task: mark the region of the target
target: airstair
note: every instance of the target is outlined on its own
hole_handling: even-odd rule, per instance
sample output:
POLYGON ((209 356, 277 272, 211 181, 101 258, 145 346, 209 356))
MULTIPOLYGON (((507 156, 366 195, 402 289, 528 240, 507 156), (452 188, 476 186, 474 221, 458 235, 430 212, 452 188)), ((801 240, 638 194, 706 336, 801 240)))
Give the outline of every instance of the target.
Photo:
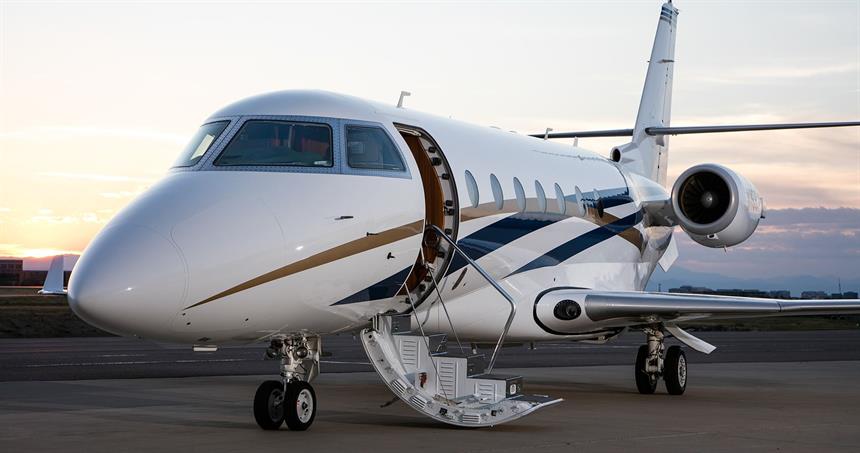
MULTIPOLYGON (((430 226, 445 240, 507 300, 511 308, 509 316, 488 363, 484 355, 463 349, 449 315, 448 319, 460 351, 448 351, 448 337, 444 334, 429 335, 425 333, 410 295, 406 294, 412 307, 411 313, 388 313, 375 315, 371 328, 362 331, 361 340, 367 355, 378 374, 395 395, 415 410, 441 422, 459 426, 478 427, 491 426, 515 420, 544 407, 562 401, 543 395, 527 395, 523 393, 523 379, 519 376, 496 374, 492 372, 496 359, 515 315, 516 304, 512 297, 480 267, 457 247, 456 243, 440 229, 430 226)), ((441 293, 437 293, 444 309, 441 293)))

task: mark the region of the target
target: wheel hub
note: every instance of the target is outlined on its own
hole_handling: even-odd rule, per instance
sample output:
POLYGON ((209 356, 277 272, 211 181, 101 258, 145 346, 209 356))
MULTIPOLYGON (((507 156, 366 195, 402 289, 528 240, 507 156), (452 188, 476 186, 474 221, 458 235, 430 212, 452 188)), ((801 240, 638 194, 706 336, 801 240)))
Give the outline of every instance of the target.
POLYGON ((313 413, 313 401, 312 397, 310 393, 306 388, 298 393, 297 399, 297 403, 296 407, 299 420, 303 423, 307 423, 310 419, 313 413))
POLYGON ((284 395, 282 391, 276 390, 270 394, 269 399, 269 403, 268 407, 269 411, 269 415, 272 420, 278 420, 283 419, 283 405, 284 395))

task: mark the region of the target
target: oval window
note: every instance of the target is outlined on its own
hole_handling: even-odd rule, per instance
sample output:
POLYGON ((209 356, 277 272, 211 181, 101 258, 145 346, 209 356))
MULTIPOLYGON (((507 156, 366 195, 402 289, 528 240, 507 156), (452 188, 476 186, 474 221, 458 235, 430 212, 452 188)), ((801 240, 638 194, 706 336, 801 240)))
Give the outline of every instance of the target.
POLYGON ((547 208, 547 203, 545 191, 539 181, 535 180, 535 189, 538 203, 539 211, 542 212, 546 212, 547 208))
POLYGON ((517 205, 520 212, 524 212, 526 208, 526 200, 523 186, 522 185, 518 178, 514 177, 513 180, 514 187, 517 205))
POLYGON ((491 187, 495 203, 498 210, 502 209, 504 205, 504 198, 502 189, 500 184, 496 176, 491 173, 490 178, 491 187))
POLYGON ((556 200, 559 213, 563 215, 566 213, 566 205, 565 196, 560 186, 556 183, 554 186, 556 196, 556 200))
POLYGON ((596 210, 599 217, 603 219, 604 211, 603 202, 601 198, 597 189, 593 189, 594 207, 596 210))
POLYGON ((465 177, 468 195, 473 208, 478 206, 479 202, 479 193, 477 184, 475 178, 469 170, 465 170, 465 177))
POLYGON ((586 212, 583 195, 581 191, 578 186, 575 186, 575 202, 577 211, 576 215, 580 217, 584 216, 586 212))

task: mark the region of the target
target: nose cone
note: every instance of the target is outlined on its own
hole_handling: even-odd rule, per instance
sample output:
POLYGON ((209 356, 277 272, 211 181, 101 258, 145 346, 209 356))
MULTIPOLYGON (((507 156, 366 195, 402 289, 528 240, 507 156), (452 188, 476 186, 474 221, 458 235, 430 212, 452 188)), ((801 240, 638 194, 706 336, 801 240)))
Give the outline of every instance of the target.
POLYGON ((86 250, 75 267, 69 285, 68 298, 70 306, 77 316, 96 327, 120 335, 135 335, 155 339, 168 336, 171 321, 181 305, 186 291, 187 275, 184 262, 178 250, 166 237, 147 227, 131 224, 119 224, 103 230, 86 250))

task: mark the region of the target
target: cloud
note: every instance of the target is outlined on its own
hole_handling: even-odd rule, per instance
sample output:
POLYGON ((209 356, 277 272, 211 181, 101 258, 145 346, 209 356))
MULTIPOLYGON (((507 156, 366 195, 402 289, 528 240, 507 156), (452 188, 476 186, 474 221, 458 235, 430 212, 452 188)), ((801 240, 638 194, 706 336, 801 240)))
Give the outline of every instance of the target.
POLYGON ((37 175, 49 177, 71 179, 96 181, 105 182, 141 182, 152 183, 157 179, 152 178, 128 176, 122 175, 107 175, 99 174, 81 173, 59 172, 41 172, 37 175))
MULTIPOLYGON (((50 257, 62 254, 65 255, 80 255, 82 251, 48 248, 30 248, 18 243, 0 243, 0 257, 13 257, 20 258, 33 257, 37 258, 46 257, 50 257)), ((25 269, 28 268, 25 264, 25 269)), ((69 268, 67 262, 67 269, 69 268)))
POLYGON ((692 75, 690 80, 706 83, 729 85, 739 85, 769 82, 776 80, 792 80, 805 79, 850 73, 860 72, 860 65, 855 63, 824 65, 817 65, 811 63, 803 66, 751 67, 726 72, 720 75, 714 75, 714 71, 707 74, 692 75))
POLYGON ((106 219, 102 218, 96 212, 86 212, 76 215, 55 215, 51 209, 40 209, 37 215, 31 217, 24 223, 61 224, 97 223, 105 223, 106 219))
POLYGON ((752 237, 740 245, 730 248, 725 252, 721 249, 710 249, 696 244, 681 231, 676 229, 675 235, 680 251, 679 265, 691 271, 715 273, 737 278, 786 276, 791 275, 833 276, 860 279, 860 243, 856 240, 860 233, 860 209, 844 208, 836 209, 814 208, 770 210, 752 237))
POLYGON ((144 129, 138 129, 103 127, 59 126, 47 126, 8 132, 0 132, 0 139, 47 140, 62 140, 71 137, 88 137, 111 138, 141 139, 182 145, 188 142, 188 136, 180 134, 162 132, 144 129))

